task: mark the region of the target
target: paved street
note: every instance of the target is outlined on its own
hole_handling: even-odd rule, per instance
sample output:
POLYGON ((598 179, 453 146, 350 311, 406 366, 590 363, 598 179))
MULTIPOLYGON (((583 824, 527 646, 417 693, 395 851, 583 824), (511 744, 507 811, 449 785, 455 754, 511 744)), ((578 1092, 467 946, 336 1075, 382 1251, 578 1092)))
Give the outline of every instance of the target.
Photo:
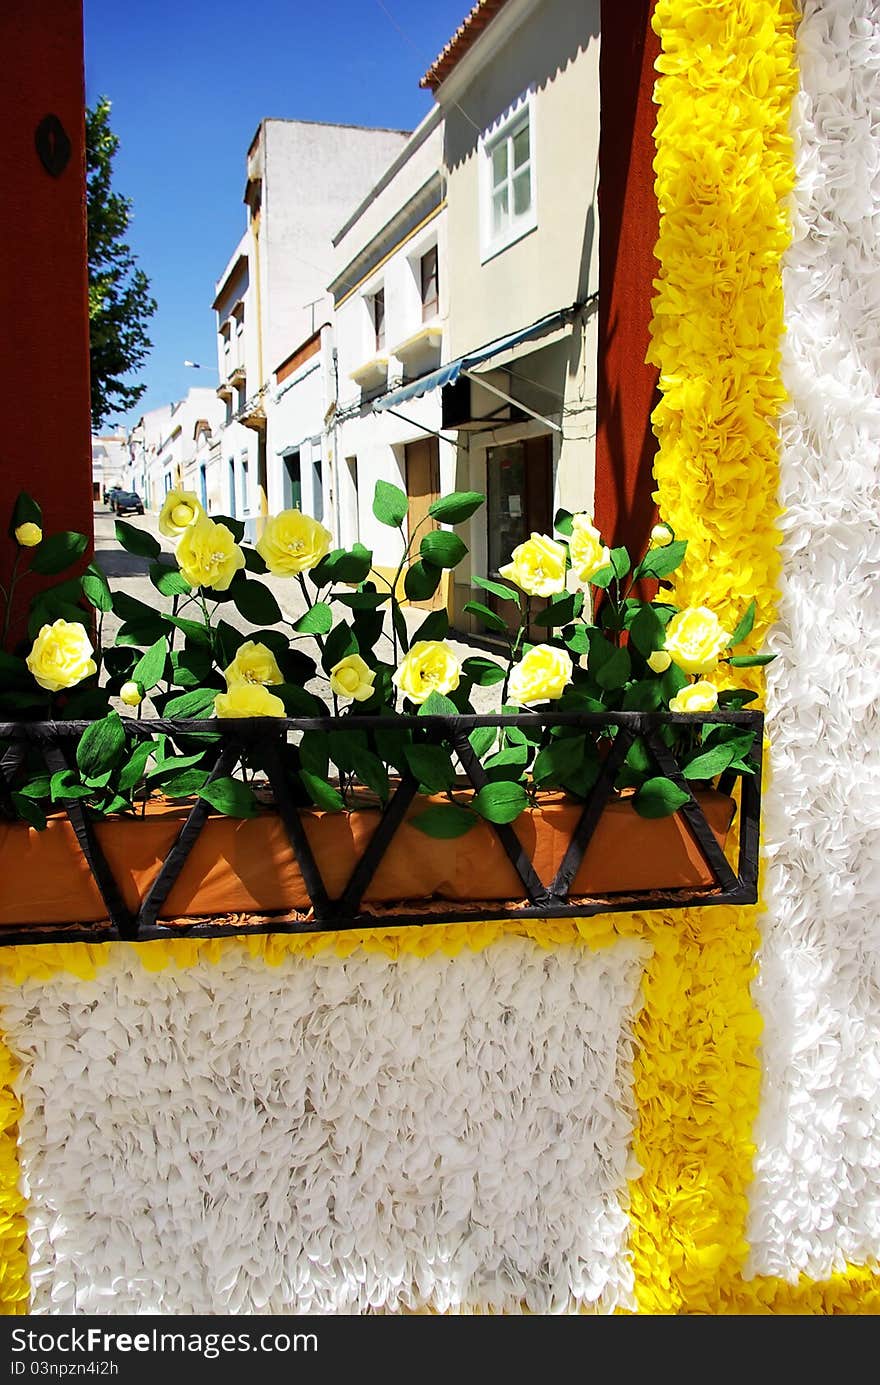
MULTIPOLYGON (((97 505, 95 509, 95 559, 110 580, 111 587, 153 606, 170 604, 157 591, 149 579, 149 560, 128 554, 115 539, 115 517, 106 505, 97 505)), ((286 619, 294 622, 305 610, 298 584, 293 580, 266 575, 260 578, 273 592, 286 619)), ((152 534, 166 552, 173 552, 175 544, 159 535, 156 515, 148 513, 143 516, 124 515, 125 522, 152 534)), ((486 713, 499 705, 500 691, 497 685, 491 688, 475 688, 472 700, 477 711, 486 713)), ((240 616, 231 601, 222 606, 222 618, 240 630, 250 633, 252 626, 240 616)), ((450 640, 450 645, 461 660, 486 651, 467 641, 450 640)), ((112 645, 121 621, 110 612, 105 618, 103 636, 105 645, 112 645)), ((314 641, 298 637, 296 647, 319 662, 319 652, 314 641)), ((420 610, 406 610, 405 615, 411 632, 423 621, 425 613, 420 610)), ((318 692, 326 690, 322 683, 308 686, 318 692)))

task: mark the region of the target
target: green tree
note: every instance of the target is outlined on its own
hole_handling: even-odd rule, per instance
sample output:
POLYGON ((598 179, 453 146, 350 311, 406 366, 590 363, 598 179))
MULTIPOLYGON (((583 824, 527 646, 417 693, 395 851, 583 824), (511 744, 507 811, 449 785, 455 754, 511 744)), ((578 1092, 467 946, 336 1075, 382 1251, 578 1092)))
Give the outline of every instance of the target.
POLYGON ((110 127, 110 101, 103 96, 86 113, 86 171, 92 427, 99 430, 109 416, 131 409, 143 395, 146 385, 126 383, 124 378, 143 364, 153 344, 147 334, 147 323, 157 309, 146 274, 137 265, 136 259, 125 239, 132 217, 132 201, 112 190, 113 162, 120 142, 110 127))

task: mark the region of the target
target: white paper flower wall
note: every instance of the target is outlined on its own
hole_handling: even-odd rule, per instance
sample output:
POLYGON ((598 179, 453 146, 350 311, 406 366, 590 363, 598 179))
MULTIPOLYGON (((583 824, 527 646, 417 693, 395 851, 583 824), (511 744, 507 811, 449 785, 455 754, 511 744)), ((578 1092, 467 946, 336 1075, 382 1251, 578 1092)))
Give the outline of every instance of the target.
POLYGON ((119 944, 91 982, 64 975, 0 989, 7 1040, 20 1056, 24 1107, 19 1153, 29 1201, 32 1313, 345 1313, 422 1308, 551 1312, 578 1309, 607 1312, 632 1305, 632 1267, 627 1256, 627 1180, 632 1174, 631 1028, 645 947, 625 940, 602 952, 570 946, 550 951, 510 938, 478 953, 394 960, 358 951, 349 958, 291 956, 275 968, 237 948, 183 971, 147 972, 133 949, 119 944))
POLYGON ((778 622, 769 644, 779 657, 767 672, 773 774, 765 797, 766 911, 756 995, 764 1019, 763 1080, 749 1226, 752 1272, 796 1279, 799 1271, 821 1280, 850 1263, 876 1263, 880 1250, 880 691, 880 47, 880 9, 874 0, 807 0, 797 35, 801 89, 795 115, 798 145, 794 239, 783 268, 786 315, 783 376, 790 400, 781 421, 780 489, 783 566, 778 622))

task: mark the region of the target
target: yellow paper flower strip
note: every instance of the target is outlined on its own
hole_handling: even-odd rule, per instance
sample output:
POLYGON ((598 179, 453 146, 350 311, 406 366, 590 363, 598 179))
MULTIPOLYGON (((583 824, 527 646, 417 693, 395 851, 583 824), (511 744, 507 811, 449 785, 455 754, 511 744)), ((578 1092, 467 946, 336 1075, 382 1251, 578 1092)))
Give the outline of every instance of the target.
MULTIPOLYGON (((783 398, 778 361, 783 315, 780 263, 788 238, 784 203, 794 182, 789 118, 797 77, 794 56, 795 10, 786 0, 659 0, 653 20, 663 42, 657 87, 656 186, 661 217, 650 359, 659 367, 662 399, 653 416, 660 446, 655 463, 661 517, 690 542, 674 598, 681 607, 706 605, 731 629, 751 597, 757 602, 756 636, 761 639, 774 615, 777 571, 777 439, 773 424, 783 398)), ((640 1119, 635 1153, 646 1171, 632 1187, 632 1243, 640 1308, 650 1313, 733 1311, 746 1255, 745 1226, 759 1088, 757 1049, 761 1023, 748 993, 758 940, 753 909, 716 909, 669 920, 670 945, 657 950, 645 981, 645 1006, 637 1026, 636 1096, 640 1119)))

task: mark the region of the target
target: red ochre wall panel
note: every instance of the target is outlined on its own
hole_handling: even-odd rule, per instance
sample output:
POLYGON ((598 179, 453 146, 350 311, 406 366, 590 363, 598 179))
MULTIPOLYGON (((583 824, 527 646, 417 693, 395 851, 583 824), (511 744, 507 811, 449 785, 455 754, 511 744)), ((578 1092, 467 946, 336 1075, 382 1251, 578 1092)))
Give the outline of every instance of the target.
POLYGON ((659 220, 653 172, 655 109, 652 99, 655 61, 659 53, 659 39, 650 26, 655 0, 602 0, 601 15, 600 85, 601 119, 598 190, 600 286, 595 517, 606 540, 640 550, 655 520, 652 467, 656 444, 649 418, 656 399, 657 370, 645 364, 656 262, 654 255, 659 220))
MULTIPOLYGON (((3 190, 3 214, 0 220, 0 257, 2 276, 0 356, 5 402, 0 462, 0 527, 4 532, 13 501, 21 488, 33 494, 43 506, 46 531, 71 528, 92 535, 90 424, 85 207, 83 26, 81 0, 4 0, 0 8, 0 51, 3 55, 3 79, 0 89, 3 137, 0 141, 0 184, 3 190), (58 117, 71 143, 70 159, 58 177, 46 172, 35 146, 37 125, 50 113, 58 117)), ((9 544, 0 542, 0 580, 5 584, 10 568, 9 544)), ((33 578, 25 584, 26 595, 37 587, 33 578)))

